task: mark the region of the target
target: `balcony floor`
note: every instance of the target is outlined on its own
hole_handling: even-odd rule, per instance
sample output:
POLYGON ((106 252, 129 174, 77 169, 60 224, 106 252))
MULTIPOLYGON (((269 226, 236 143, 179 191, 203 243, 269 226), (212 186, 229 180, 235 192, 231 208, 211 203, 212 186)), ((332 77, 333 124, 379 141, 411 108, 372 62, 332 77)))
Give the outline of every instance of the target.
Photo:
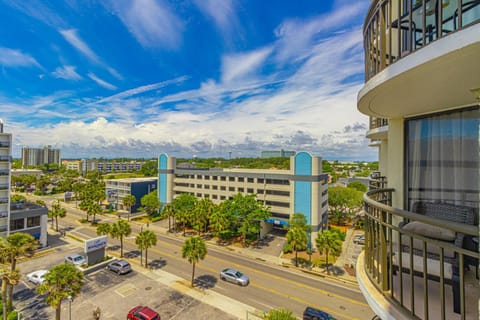
MULTIPOLYGON (((405 309, 403 309, 383 297, 379 291, 371 283, 365 272, 363 263, 364 253, 359 256, 357 263, 357 278, 364 295, 367 293, 369 297, 368 301, 372 309, 383 319, 410 319, 413 317, 407 313, 411 308, 411 297, 412 291, 410 283, 410 275, 407 273, 403 273, 403 302, 405 309)), ((469 271, 465 272, 465 297, 466 319, 479 319, 479 304, 480 292, 479 281, 475 276, 475 268, 471 266, 469 271)), ((428 279, 428 294, 429 310, 428 319, 441 319, 441 313, 442 307, 440 299, 440 282, 428 279)), ((420 319, 427 319, 424 315, 424 285, 423 278, 414 276, 413 291, 415 294, 414 307, 416 316, 420 319)), ((445 319, 452 320, 461 319, 460 315, 453 312, 453 303, 452 288, 450 284, 445 284, 445 319)), ((394 297, 398 302, 400 299, 400 277, 398 272, 393 278, 394 297)))

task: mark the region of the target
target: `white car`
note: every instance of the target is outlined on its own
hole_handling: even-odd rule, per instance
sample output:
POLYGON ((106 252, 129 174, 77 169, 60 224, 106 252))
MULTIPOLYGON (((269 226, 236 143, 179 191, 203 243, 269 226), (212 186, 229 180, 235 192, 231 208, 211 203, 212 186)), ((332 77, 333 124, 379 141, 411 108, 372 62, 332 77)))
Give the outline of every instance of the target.
POLYGON ((41 285, 45 280, 45 275, 50 271, 46 270, 40 270, 29 273, 27 276, 26 276, 28 280, 29 281, 37 285, 41 285))

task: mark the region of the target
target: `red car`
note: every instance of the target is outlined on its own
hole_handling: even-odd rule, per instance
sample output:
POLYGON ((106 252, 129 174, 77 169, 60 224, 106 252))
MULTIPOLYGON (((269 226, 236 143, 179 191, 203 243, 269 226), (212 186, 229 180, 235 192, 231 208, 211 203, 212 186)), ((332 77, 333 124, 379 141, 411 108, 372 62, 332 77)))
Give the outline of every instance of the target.
POLYGON ((160 316, 157 312, 146 306, 137 306, 132 309, 129 312, 127 316, 127 320, 161 320, 160 316))

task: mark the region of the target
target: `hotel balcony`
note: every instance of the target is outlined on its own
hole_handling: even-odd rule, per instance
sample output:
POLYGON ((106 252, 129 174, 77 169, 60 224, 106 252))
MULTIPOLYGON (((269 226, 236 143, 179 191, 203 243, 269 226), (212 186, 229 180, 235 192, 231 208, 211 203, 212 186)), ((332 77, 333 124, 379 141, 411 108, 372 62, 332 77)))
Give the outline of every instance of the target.
POLYGON ((480 293, 478 275, 479 251, 478 247, 479 223, 473 219, 478 220, 478 209, 471 208, 440 202, 428 202, 418 206, 417 212, 424 210, 421 214, 391 207, 394 189, 380 189, 367 192, 364 197, 366 214, 365 229, 366 241, 364 250, 357 260, 357 278, 363 294, 374 312, 382 319, 479 319, 479 297, 480 293), (453 237, 447 240, 432 237, 427 230, 435 230, 444 236, 448 234, 453 237), (421 227, 424 232, 406 226, 421 227), (465 223, 460 222, 465 218, 465 223))
POLYGON ((373 143, 382 139, 387 139, 388 129, 388 119, 374 117, 370 117, 370 120, 369 129, 366 134, 367 138, 372 140, 372 144, 373 143))
MULTIPOLYGON (((480 0, 372 0, 364 25, 365 71, 366 82, 358 95, 358 108, 360 112, 376 118, 386 118, 390 119, 434 112, 443 107, 469 105, 475 103, 479 91, 480 73, 471 70, 480 70, 480 37, 480 0)), ((371 139, 379 139, 374 136, 381 133, 371 129, 367 137, 371 139)))

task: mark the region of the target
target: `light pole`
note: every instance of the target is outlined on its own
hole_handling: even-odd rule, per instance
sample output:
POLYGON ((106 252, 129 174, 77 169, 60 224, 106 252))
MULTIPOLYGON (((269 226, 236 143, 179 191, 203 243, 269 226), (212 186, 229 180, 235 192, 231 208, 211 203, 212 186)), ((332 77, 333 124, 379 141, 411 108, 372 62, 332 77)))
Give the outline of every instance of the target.
POLYGON ((71 304, 73 300, 73 298, 70 294, 67 298, 67 299, 69 302, 69 320, 71 320, 71 304))

